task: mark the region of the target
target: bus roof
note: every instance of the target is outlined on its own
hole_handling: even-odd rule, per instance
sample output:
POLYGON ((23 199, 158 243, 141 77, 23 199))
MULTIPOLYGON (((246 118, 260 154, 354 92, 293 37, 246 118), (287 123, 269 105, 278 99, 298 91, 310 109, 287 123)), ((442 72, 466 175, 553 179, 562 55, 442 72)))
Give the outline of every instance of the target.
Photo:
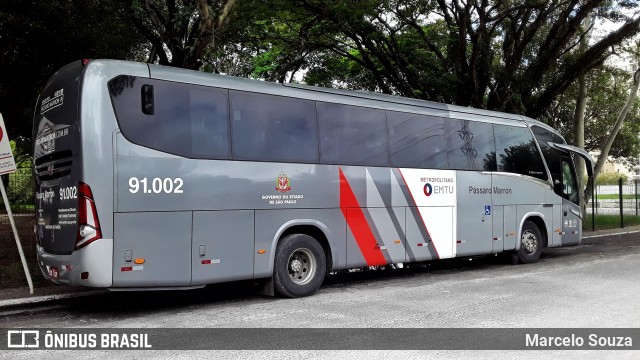
MULTIPOLYGON (((480 120, 478 121, 512 124, 516 122, 523 125, 527 122, 535 123, 551 130, 556 131, 540 122, 519 115, 481 109, 453 105, 386 94, 364 91, 353 91, 298 84, 283 84, 264 81, 210 73, 152 64, 148 64, 149 72, 151 78, 225 88, 236 90, 257 92, 275 95, 286 96, 321 101, 334 102, 360 106, 381 108, 393 111, 411 111, 438 116, 480 120)), ((108 60, 99 60, 106 65, 112 62, 108 60)), ((121 63, 119 60, 112 63, 121 63)))

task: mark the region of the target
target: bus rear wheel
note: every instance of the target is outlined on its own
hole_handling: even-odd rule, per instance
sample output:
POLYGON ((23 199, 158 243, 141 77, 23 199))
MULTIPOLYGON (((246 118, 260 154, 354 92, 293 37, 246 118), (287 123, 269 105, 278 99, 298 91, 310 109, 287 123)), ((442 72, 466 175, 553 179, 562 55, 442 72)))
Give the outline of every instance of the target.
POLYGON ((283 238, 279 243, 276 250, 273 278, 274 290, 281 296, 291 298, 309 296, 316 292, 322 283, 326 270, 326 259, 323 248, 313 237, 303 234, 291 234, 283 238))
POLYGON ((540 231, 537 225, 531 221, 526 221, 524 222, 521 234, 520 247, 516 254, 517 256, 517 260, 522 263, 534 263, 538 261, 542 252, 543 243, 540 231))

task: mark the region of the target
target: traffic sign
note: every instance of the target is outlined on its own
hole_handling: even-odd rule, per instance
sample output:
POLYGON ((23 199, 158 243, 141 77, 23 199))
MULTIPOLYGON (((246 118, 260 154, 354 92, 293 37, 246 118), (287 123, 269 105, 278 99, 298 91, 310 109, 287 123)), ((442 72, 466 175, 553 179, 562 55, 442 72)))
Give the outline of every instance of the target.
POLYGON ((3 119, 2 115, 0 113, 0 175, 1 175, 17 171, 16 170, 16 165, 15 160, 12 153, 9 139, 3 119))

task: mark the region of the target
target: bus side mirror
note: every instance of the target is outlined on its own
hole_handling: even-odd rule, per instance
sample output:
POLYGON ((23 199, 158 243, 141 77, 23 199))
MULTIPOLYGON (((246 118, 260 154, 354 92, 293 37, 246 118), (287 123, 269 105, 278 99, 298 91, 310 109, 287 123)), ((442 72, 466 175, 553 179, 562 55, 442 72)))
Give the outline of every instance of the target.
POLYGON ((563 184, 559 180, 555 180, 554 183, 554 192, 557 194, 563 194, 564 192, 564 188, 563 184))

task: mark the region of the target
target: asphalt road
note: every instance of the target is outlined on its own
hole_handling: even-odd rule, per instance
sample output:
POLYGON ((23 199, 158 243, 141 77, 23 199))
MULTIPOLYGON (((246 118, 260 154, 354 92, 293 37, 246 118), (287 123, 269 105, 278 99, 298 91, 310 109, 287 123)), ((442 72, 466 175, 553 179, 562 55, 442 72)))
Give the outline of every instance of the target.
MULTIPOLYGON (((394 270, 360 272, 329 276, 318 293, 311 297, 299 299, 279 299, 258 295, 255 287, 248 283, 213 286, 202 290, 170 292, 109 293, 16 309, 0 309, 0 328, 62 327, 85 328, 158 328, 167 327, 190 328, 377 328, 491 328, 597 328, 608 327, 637 328, 640 324, 640 233, 584 239, 583 244, 577 247, 547 250, 537 264, 512 266, 504 259, 495 257, 441 262, 425 267, 394 270)), ((263 358, 331 358, 337 356, 348 356, 354 358, 423 358, 426 354, 444 358, 492 358, 496 354, 491 352, 353 352, 257 352, 229 351, 215 355, 230 358, 258 357, 263 358)), ((504 352, 501 357, 536 358, 560 357, 577 358, 638 358, 638 352, 589 352, 581 351, 553 352, 528 351, 524 352, 504 352)), ((211 353, 199 352, 145 352, 145 357, 211 357, 211 353)), ((41 351, 49 358, 68 358, 72 353, 64 351, 41 351)), ((86 358, 101 358, 106 352, 76 352, 86 358)), ((34 352, 15 351, 10 358, 30 358, 34 352)), ((124 355, 128 352, 109 352, 109 357, 124 355)))

